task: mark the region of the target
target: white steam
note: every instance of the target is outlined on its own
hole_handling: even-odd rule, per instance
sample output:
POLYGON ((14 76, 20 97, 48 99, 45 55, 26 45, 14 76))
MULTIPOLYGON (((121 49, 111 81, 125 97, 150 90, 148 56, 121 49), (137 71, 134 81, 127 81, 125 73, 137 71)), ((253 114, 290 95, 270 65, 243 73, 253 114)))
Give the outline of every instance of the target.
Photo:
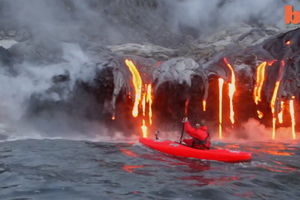
POLYGON ((207 1, 201 0, 190 0, 184 1, 178 0, 168 2, 173 11, 170 16, 170 21, 172 24, 174 29, 178 31, 183 26, 190 26, 201 33, 206 34, 221 30, 221 29, 243 23, 251 23, 259 26, 263 24, 277 26, 283 28, 285 27, 284 22, 284 5, 289 4, 294 5, 296 10, 300 8, 300 2, 295 0, 289 0, 285 1, 277 0, 231 0, 227 1, 223 0, 211 0, 207 1))
MULTIPOLYGON (((229 135, 229 137, 226 137, 226 140, 233 141, 248 141, 246 142, 253 141, 255 142, 260 141, 268 141, 270 140, 278 142, 288 142, 293 140, 292 133, 292 128, 290 127, 277 127, 276 129, 275 136, 275 140, 272 140, 272 127, 267 127, 266 125, 262 124, 257 120, 252 118, 251 118, 246 122, 245 122, 237 129, 226 129, 225 132, 226 135, 229 135)), ((217 141, 217 134, 215 134, 215 138, 217 141)))
MULTIPOLYGON (((77 81, 91 82, 95 76, 95 72, 99 66, 93 65, 90 63, 87 57, 82 51, 80 47, 76 44, 63 43, 62 45, 64 62, 58 64, 44 65, 39 65, 25 62, 15 67, 18 75, 13 75, 7 72, 5 68, 0 68, 0 124, 3 123, 9 125, 8 129, 22 129, 22 117, 25 115, 31 99, 32 95, 38 94, 40 99, 40 100, 56 102, 64 101, 68 101, 68 99, 72 94, 74 88, 77 81), (58 84, 53 82, 53 77, 58 76, 59 75, 68 75, 68 80, 58 84)), ((48 120, 56 120, 52 118, 47 118, 38 120, 44 120, 46 124, 48 120)), ((59 127, 51 127, 56 130, 59 130, 59 127)))
POLYGON ((114 0, 109 1, 103 0, 54 0, 50 1, 42 0, 11 0, 2 2, 2 7, 10 13, 10 23, 29 30, 36 37, 41 35, 49 37, 59 38, 63 40, 78 40, 85 41, 96 40, 99 42, 109 43, 148 42, 149 37, 160 32, 160 38, 169 31, 182 35, 189 34, 189 30, 192 30, 193 34, 198 36, 210 34, 230 26, 242 23, 247 23, 254 24, 258 27, 262 25, 275 25, 284 28, 284 5, 289 4, 294 5, 296 9, 300 9, 300 3, 296 0, 218 0, 129 0, 120 1, 114 0), (157 7, 146 7, 151 5, 151 2, 156 2, 157 7), (141 1, 140 5, 136 4, 141 1))

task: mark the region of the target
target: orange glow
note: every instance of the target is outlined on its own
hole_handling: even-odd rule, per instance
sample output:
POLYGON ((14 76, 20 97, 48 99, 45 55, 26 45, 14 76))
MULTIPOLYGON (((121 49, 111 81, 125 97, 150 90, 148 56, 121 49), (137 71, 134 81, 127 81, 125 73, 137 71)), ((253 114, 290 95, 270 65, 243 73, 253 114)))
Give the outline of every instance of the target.
POLYGON ((257 109, 258 118, 261 119, 262 119, 264 115, 263 112, 262 112, 258 110, 257 109))
POLYGON ((284 101, 282 101, 280 102, 281 110, 278 114, 278 121, 281 125, 283 122, 283 117, 284 105, 284 101))
POLYGON ((139 110, 140 108, 142 112, 142 116, 141 133, 142 137, 147 138, 148 136, 148 126, 146 125, 152 125, 152 105, 153 101, 152 96, 152 85, 150 84, 144 84, 143 86, 143 82, 140 74, 137 68, 133 62, 132 60, 126 59, 125 58, 125 63, 131 73, 132 77, 132 83, 134 87, 135 95, 134 103, 132 111, 132 116, 134 117, 138 117, 139 115, 139 110), (149 106, 148 109, 148 113, 149 121, 146 120, 147 102, 149 106))
POLYGON ((229 87, 229 91, 230 107, 230 120, 233 125, 235 122, 234 117, 233 100, 234 94, 236 90, 235 81, 236 83, 234 70, 233 68, 229 62, 228 62, 227 58, 224 58, 224 61, 228 68, 230 69, 231 73, 231 81, 228 85, 229 87))
POLYGON ((295 118, 294 103, 294 99, 291 99, 289 102, 289 108, 291 119, 292 131, 292 135, 293 139, 296 139, 295 127, 296 125, 295 118))
POLYGON ((256 75, 256 84, 254 89, 254 93, 253 95, 255 104, 257 105, 261 100, 261 93, 265 78, 265 69, 267 62, 265 62, 261 63, 257 68, 256 75))
POLYGON ((272 117, 272 139, 274 140, 276 137, 276 117, 272 117))
POLYGON ((267 61, 268 66, 272 66, 276 61, 277 63, 277 60, 270 60, 272 61, 267 61))
POLYGON ((129 69, 132 75, 132 81, 135 91, 135 99, 133 108, 132 113, 133 117, 137 117, 138 115, 138 109, 141 98, 142 86, 142 80, 140 74, 135 65, 131 60, 127 59, 126 58, 125 63, 129 69))
POLYGON ((289 40, 288 40, 284 43, 288 46, 292 44, 293 43, 289 40))
POLYGON ((147 128, 144 118, 142 121, 141 131, 142 129, 142 136, 143 138, 147 138, 148 136, 148 126, 147 128))
POLYGON ((146 108, 146 93, 143 93, 142 104, 142 108, 143 116, 145 116, 146 108))
POLYGON ((145 166, 143 165, 124 165, 122 168, 123 170, 129 173, 133 173, 135 169, 142 168, 145 166))
POLYGON ((138 157, 138 155, 132 151, 128 149, 123 148, 119 150, 125 155, 131 157, 138 157))
POLYGON ((202 102, 202 106, 204 113, 206 110, 206 100, 203 100, 202 102))
POLYGON ((277 98, 278 90, 280 85, 280 81, 276 81, 273 93, 271 100, 271 110, 273 115, 275 112, 275 106, 277 98))
POLYGON ((235 85, 234 85, 230 83, 229 86, 229 90, 230 106, 230 120, 233 125, 235 122, 234 117, 233 102, 233 98, 235 90, 235 85))
POLYGON ((147 102, 149 106, 148 114, 149 116, 149 124, 152 125, 152 114, 153 116, 152 111, 152 102, 153 104, 152 95, 152 86, 153 85, 149 84, 147 86, 147 102))
POLYGON ((280 84, 280 81, 276 81, 272 97, 271 102, 271 110, 273 119, 272 120, 272 139, 275 139, 276 137, 276 122, 275 111, 277 96, 280 84))
POLYGON ((222 97, 223 88, 224 80, 221 78, 218 79, 219 83, 219 138, 222 139, 222 103, 223 95, 222 97))
POLYGON ((286 152, 274 151, 268 150, 270 151, 264 150, 266 151, 261 151, 272 155, 281 156, 290 156, 294 154, 292 153, 286 152))
POLYGON ((294 155, 294 153, 288 150, 290 149, 285 146, 285 145, 278 143, 271 143, 269 144, 265 144, 263 145, 259 148, 251 147, 247 148, 247 151, 249 151, 253 153, 266 153, 271 155, 282 156, 290 156, 294 155))

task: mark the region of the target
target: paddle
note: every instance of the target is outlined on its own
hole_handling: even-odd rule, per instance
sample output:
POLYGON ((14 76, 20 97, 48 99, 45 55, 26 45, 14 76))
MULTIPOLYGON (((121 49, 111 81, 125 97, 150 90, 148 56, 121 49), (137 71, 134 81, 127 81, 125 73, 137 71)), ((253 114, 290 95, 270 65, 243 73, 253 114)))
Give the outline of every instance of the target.
MULTIPOLYGON (((184 118, 186 118, 188 114, 188 111, 189 99, 186 99, 185 103, 184 118)), ((182 126, 181 135, 179 143, 181 144, 182 143, 182 139, 184 134, 184 122, 182 122, 182 126)))

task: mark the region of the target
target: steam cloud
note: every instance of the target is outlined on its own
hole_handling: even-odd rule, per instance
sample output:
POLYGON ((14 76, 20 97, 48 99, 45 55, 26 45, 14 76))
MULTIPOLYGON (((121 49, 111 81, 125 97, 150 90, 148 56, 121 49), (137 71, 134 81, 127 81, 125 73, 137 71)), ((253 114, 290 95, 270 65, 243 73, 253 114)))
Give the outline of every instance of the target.
POLYGON ((18 0, 7 0, 1 2, 2 12, 6 22, 2 24, 28 29, 33 36, 57 38, 67 41, 72 41, 72 40, 84 42, 94 41, 112 44, 130 42, 156 42, 161 39, 151 37, 152 34, 157 37, 164 37, 165 34, 171 33, 180 36, 184 34, 192 34, 196 36, 205 35, 229 26, 241 23, 251 23, 259 26, 263 24, 274 25, 284 28, 283 17, 283 6, 288 3, 294 5, 296 9, 300 7, 299 1, 293 0, 281 1, 267 0, 260 0, 246 1, 232 0, 228 1, 222 0, 201 1, 195 0, 126 0, 122 1, 88 0, 84 1, 76 0, 55 0, 51 1, 41 0, 30 0, 26 1, 18 0), (158 30, 160 34, 155 34, 158 30))

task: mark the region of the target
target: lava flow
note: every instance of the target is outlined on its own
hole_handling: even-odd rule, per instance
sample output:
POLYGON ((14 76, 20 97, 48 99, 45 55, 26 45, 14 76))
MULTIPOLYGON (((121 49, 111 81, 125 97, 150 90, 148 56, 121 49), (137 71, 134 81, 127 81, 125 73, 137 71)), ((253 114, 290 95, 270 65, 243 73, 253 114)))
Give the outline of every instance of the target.
POLYGON ((142 136, 143 138, 147 138, 148 136, 148 127, 147 127, 144 119, 143 118, 141 128, 142 132, 142 136))
POLYGON ((219 137, 221 140, 223 136, 222 135, 222 113, 223 115, 222 111, 223 95, 222 96, 223 88, 224 80, 221 78, 218 79, 219 85, 219 137))
POLYGON ((153 104, 152 95, 152 86, 153 85, 149 84, 147 86, 147 102, 149 105, 149 109, 148 107, 149 111, 148 113, 149 119, 149 124, 152 125, 152 114, 153 116, 152 111, 152 102, 153 104))
POLYGON ((143 96, 142 101, 142 107, 143 117, 145 117, 146 109, 146 93, 144 92, 142 96, 143 96))
POLYGON ((280 84, 280 81, 276 81, 272 97, 271 101, 271 105, 272 119, 272 139, 275 139, 276 135, 276 122, 275 109, 277 96, 280 84))
POLYGON ((296 125, 295 118, 294 103, 294 96, 289 102, 289 107, 291 119, 292 129, 292 135, 293 139, 296 139, 295 127, 296 125))
POLYGON ((142 123, 141 125, 142 137, 147 138, 149 134, 148 131, 149 128, 146 124, 152 125, 152 105, 153 101, 152 94, 152 85, 150 84, 145 84, 143 87, 143 82, 139 72, 137 68, 134 63, 130 60, 126 58, 125 63, 126 65, 129 69, 132 75, 132 83, 134 87, 135 91, 135 99, 132 111, 132 116, 134 117, 138 117, 139 113, 139 105, 143 106, 142 107, 142 123), (146 106, 147 102, 149 106, 148 109, 148 123, 147 123, 146 116, 146 106), (142 101, 141 103, 139 102, 142 101))
POLYGON ((135 91, 135 99, 133 108, 132 113, 133 116, 136 117, 138 116, 138 110, 139 104, 141 100, 142 84, 142 80, 139 72, 134 64, 131 60, 127 59, 126 58, 125 63, 129 69, 132 75, 132 81, 135 91))
POLYGON ((265 69, 267 62, 263 62, 257 67, 256 76, 256 84, 254 89, 254 93, 253 95, 255 104, 257 105, 261 100, 261 96, 262 88, 264 83, 265 77, 265 69))
POLYGON ((229 87, 229 92, 230 108, 230 120, 233 125, 235 122, 234 117, 233 100, 234 94, 236 90, 235 81, 236 83, 234 71, 232 66, 231 65, 228 61, 227 58, 224 58, 224 61, 227 67, 230 69, 231 73, 231 81, 228 85, 229 87))
POLYGON ((262 119, 264 115, 263 112, 262 112, 259 110, 257 110, 258 118, 261 119, 262 119))
MULTIPOLYGON (((153 103, 153 92, 151 83, 145 83, 137 67, 131 59, 125 59, 125 63, 129 70, 132 76, 131 81, 135 97, 133 102, 132 115, 134 118, 138 118, 139 125, 141 132, 141 137, 148 137, 153 123, 152 119, 153 115, 152 107, 153 103)), ((281 61, 277 79, 274 85, 269 105, 272 115, 272 139, 276 139, 276 124, 283 124, 285 114, 284 112, 288 110, 284 108, 289 104, 289 111, 291 119, 292 131, 292 136, 294 140, 296 137, 295 126, 296 122, 295 117, 294 98, 288 101, 281 100, 280 91, 281 83, 285 67, 285 62, 281 61)), ((263 62, 257 66, 256 75, 256 83, 253 92, 254 104, 259 105, 263 100, 263 96, 262 98, 264 84, 266 79, 266 66, 272 66, 276 60, 268 61, 263 62)), ((223 61, 230 72, 230 78, 228 83, 229 111, 229 118, 232 125, 235 124, 234 97, 236 90, 236 78, 234 68, 224 56, 223 61)), ((223 92, 225 80, 224 78, 218 78, 219 108, 218 115, 218 133, 219 139, 223 139, 223 92)), ((188 107, 190 99, 188 97, 185 103, 184 116, 188 116, 188 107)), ((259 119, 263 118, 265 113, 261 110, 257 109, 257 115, 259 119)), ((203 112, 207 110, 207 103, 204 98, 202 101, 202 108, 203 112)), ((115 115, 113 115, 113 120, 115 119, 115 115)))
POLYGON ((281 125, 283 123, 283 119, 284 105, 284 101, 281 101, 280 104, 281 109, 279 113, 278 114, 278 121, 281 125))
POLYGON ((280 87, 281 81, 282 79, 285 66, 285 62, 283 59, 280 63, 280 67, 279 69, 277 81, 275 83, 273 94, 272 96, 270 105, 272 114, 272 139, 275 139, 276 137, 276 106, 278 94, 278 91, 280 87))
POLYGON ((204 113, 206 110, 206 100, 203 100, 202 102, 202 106, 204 113))

